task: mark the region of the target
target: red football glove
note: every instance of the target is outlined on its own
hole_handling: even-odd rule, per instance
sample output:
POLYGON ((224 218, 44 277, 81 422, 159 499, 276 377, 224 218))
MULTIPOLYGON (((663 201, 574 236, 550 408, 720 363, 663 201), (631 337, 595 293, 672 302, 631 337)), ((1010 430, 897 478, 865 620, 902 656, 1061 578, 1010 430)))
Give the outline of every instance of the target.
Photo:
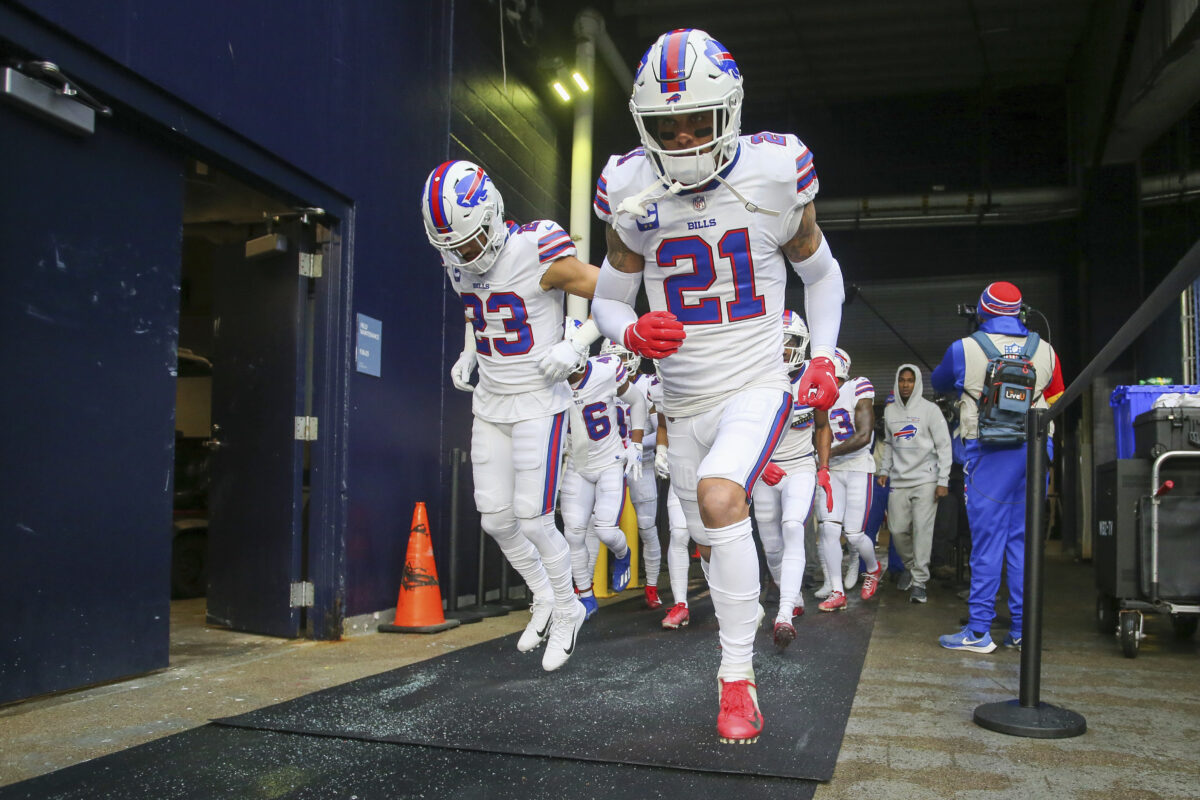
POLYGON ((827 512, 833 512, 833 499, 829 473, 828 468, 822 467, 817 470, 817 484, 823 489, 826 499, 826 504, 827 512))
POLYGON ((686 335, 683 326, 674 315, 664 311, 654 311, 644 315, 626 329, 623 338, 625 348, 638 355, 655 359, 670 356, 678 350, 686 335))
POLYGON ((771 486, 777 485, 787 474, 783 469, 773 462, 769 462, 762 474, 762 478, 766 485, 771 486))
POLYGON ((800 402, 818 410, 827 410, 833 406, 839 396, 839 391, 833 363, 828 357, 818 357, 811 360, 802 377, 798 386, 798 398, 800 402))

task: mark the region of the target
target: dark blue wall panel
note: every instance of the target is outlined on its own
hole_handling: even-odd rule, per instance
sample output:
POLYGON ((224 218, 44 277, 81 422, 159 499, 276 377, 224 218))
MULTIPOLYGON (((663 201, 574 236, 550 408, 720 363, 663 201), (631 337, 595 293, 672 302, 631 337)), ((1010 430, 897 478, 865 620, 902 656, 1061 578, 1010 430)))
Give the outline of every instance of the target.
POLYGON ((0 629, 0 702, 167 667, 172 458, 183 173, 183 159, 108 124, 88 138, 65 134, 6 103, 0 109, 0 142, 20 142, 20 147, 0 147, 0 171, 7 187, 21 187, 1 194, 0 264, 0 369, 5 387, 0 397, 0 460, 5 472, 0 491, 0 603, 6 613, 0 629))

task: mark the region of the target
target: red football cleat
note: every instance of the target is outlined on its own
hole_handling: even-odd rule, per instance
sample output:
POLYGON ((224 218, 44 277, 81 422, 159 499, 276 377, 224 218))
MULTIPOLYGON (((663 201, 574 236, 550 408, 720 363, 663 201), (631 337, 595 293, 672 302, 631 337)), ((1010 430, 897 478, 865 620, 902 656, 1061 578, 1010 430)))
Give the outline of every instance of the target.
POLYGON ((662 623, 662 627, 668 629, 677 629, 688 625, 689 619, 689 610, 686 604, 681 602, 674 605, 668 612, 662 623))
POLYGON ((844 610, 847 606, 847 602, 844 593, 840 592, 834 591, 818 607, 821 612, 830 612, 840 610, 844 610))
POLYGON ((717 724, 718 734, 722 743, 747 744, 756 742, 763 729, 764 721, 757 703, 756 684, 748 680, 719 680, 720 708, 717 724))
POLYGON ((874 596, 877 590, 879 581, 882 571, 882 564, 880 563, 873 572, 863 572, 863 583, 860 594, 862 600, 869 600, 874 596))
POLYGON ((798 605, 793 607, 793 617, 799 617, 804 615, 805 611, 804 605, 798 605))
POLYGON ((659 609, 663 604, 658 594, 658 590, 656 586, 651 586, 647 585, 644 589, 646 605, 651 609, 659 609))

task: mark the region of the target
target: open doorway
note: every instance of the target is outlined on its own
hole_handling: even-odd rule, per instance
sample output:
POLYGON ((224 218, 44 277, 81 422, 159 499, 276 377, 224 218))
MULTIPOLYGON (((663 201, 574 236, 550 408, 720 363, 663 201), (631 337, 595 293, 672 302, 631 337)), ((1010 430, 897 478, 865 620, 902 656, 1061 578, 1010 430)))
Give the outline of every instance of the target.
MULTIPOLYGON (((311 409, 312 281, 296 269, 299 253, 319 251, 323 228, 284 200, 273 197, 205 163, 189 159, 186 172, 182 233, 178 359, 176 382, 174 506, 171 534, 172 659, 190 653, 199 640, 208 654, 223 641, 214 631, 225 630, 291 637, 301 629, 304 598, 303 530, 306 507, 308 442, 292 425, 311 409)), ((226 637, 234 651, 246 645, 245 636, 226 637)))

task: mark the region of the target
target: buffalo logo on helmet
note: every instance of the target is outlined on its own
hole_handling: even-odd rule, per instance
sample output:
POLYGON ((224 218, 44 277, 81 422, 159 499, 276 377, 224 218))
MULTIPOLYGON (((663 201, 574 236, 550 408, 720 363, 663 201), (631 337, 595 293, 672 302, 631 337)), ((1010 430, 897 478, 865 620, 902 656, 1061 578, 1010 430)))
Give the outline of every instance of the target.
POLYGON ((733 57, 723 45, 714 39, 709 38, 706 43, 705 54, 712 63, 721 71, 729 74, 734 78, 740 78, 740 72, 736 63, 733 57))
POLYGON ((892 434, 894 440, 903 440, 908 441, 914 438, 918 431, 917 427, 913 424, 909 423, 892 434))
POLYGON ((466 175, 456 183, 454 189, 458 204, 463 207, 472 208, 487 198, 488 193, 487 188, 490 180, 481 168, 473 173, 466 175))

